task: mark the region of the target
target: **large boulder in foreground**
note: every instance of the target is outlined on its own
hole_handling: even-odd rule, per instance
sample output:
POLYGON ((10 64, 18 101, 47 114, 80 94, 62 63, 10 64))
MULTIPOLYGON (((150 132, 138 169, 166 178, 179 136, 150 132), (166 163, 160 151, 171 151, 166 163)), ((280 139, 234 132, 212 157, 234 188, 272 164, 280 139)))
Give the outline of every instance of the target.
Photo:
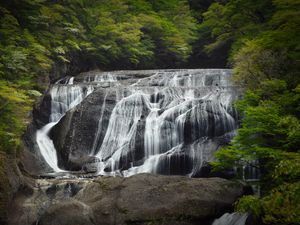
POLYGON ((17 196, 11 209, 10 222, 11 225, 29 225, 33 224, 46 225, 91 225, 132 224, 136 225, 141 224, 160 224, 171 225, 176 224, 180 225, 189 224, 211 224, 213 219, 232 209, 232 205, 243 193, 243 185, 220 178, 190 178, 178 176, 166 176, 146 174, 140 174, 128 178, 114 177, 100 177, 92 179, 36 180, 33 193, 29 197, 28 192, 24 193, 20 192, 17 196))

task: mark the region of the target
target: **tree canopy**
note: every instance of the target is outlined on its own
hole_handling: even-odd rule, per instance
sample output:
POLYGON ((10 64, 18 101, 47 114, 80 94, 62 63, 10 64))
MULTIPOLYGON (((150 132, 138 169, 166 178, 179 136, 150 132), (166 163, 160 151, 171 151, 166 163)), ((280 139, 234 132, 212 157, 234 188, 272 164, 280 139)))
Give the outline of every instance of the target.
POLYGON ((24 128, 24 118, 26 118, 36 91, 44 91, 56 65, 62 65, 68 68, 69 73, 73 73, 72 67, 77 67, 76 71, 99 68, 104 69, 118 69, 159 68, 176 67, 186 62, 192 50, 192 43, 196 38, 196 22, 186 0, 159 1, 135 0, 109 0, 97 1, 73 0, 59 1, 37 0, 13 0, 0 2, 0 78, 1 82, 0 95, 1 124, 0 131, 0 148, 8 151, 8 143, 14 142, 15 138, 19 139, 24 128))

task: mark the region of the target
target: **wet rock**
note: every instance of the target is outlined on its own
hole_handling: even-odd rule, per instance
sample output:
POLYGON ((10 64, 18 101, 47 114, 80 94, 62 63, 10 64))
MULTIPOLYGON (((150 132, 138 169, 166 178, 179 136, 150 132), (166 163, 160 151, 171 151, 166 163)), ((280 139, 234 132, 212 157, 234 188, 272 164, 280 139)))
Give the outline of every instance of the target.
POLYGON ((34 119, 33 121, 36 128, 39 129, 48 123, 49 123, 49 117, 51 113, 51 96, 48 89, 46 92, 37 104, 36 103, 33 109, 32 114, 32 115, 34 119))
MULTIPOLYGON (((145 116, 143 116, 138 122, 138 123, 135 135, 134 142, 128 150, 123 153, 120 159, 120 163, 119 167, 123 169, 121 170, 126 170, 133 166, 140 166, 144 157, 144 144, 145 124, 145 116)), ((145 112, 146 115, 149 112, 145 112)))
POLYGON ((87 156, 91 154, 93 150, 97 150, 103 141, 109 121, 111 112, 113 109, 116 102, 115 91, 109 90, 107 94, 105 89, 99 89, 87 97, 87 99, 66 114, 56 126, 51 130, 51 135, 58 154, 58 163, 61 168, 72 170, 81 170, 85 164, 89 163, 89 161, 93 159, 87 156), (101 124, 98 136, 98 140, 95 146, 93 146, 98 130, 99 121, 103 110, 103 116, 101 119, 101 124), (104 100, 105 98, 105 109, 102 109, 103 105, 104 100))
POLYGON ((86 172, 90 172, 95 171, 96 173, 97 169, 93 169, 92 166, 97 164, 99 161, 98 157, 85 155, 80 156, 76 155, 75 156, 71 155, 69 156, 68 167, 69 165, 68 169, 72 171, 76 171, 83 170, 86 172))

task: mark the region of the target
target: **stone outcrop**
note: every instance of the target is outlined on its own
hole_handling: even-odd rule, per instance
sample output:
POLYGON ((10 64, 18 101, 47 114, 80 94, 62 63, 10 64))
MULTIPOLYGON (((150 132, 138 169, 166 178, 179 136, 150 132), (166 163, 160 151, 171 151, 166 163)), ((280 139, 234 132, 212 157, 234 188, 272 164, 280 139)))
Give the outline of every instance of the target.
POLYGON ((15 156, 15 152, 5 153, 0 151, 0 225, 6 225, 8 219, 11 215, 9 213, 9 209, 13 202, 14 197, 19 190, 25 195, 29 192, 34 191, 30 187, 30 182, 27 182, 26 179, 22 175, 17 165, 15 156))
POLYGON ((30 225, 34 224, 45 225, 92 225, 153 224, 177 225, 192 224, 211 224, 214 218, 221 216, 225 211, 230 211, 235 200, 243 194, 243 185, 219 178, 200 178, 200 179, 177 176, 168 176, 144 174, 140 174, 128 178, 114 177, 99 177, 91 179, 71 179, 35 180, 35 184, 31 192, 27 191, 21 191, 17 194, 11 210, 9 225, 30 225))

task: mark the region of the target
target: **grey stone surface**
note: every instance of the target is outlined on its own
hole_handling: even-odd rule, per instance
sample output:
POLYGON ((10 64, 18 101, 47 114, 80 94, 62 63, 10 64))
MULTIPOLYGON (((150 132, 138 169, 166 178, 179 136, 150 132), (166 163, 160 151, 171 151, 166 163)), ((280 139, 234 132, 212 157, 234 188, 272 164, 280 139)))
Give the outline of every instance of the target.
POLYGON ((179 176, 168 176, 145 174, 140 174, 128 178, 114 177, 99 177, 92 179, 69 179, 35 180, 35 186, 30 196, 20 191, 15 199, 14 204, 11 210, 13 214, 10 218, 10 225, 29 225, 33 224, 52 225, 89 225, 142 224, 209 224, 213 219, 218 217, 227 211, 230 211, 235 200, 243 194, 243 185, 219 178, 190 178, 179 176))

